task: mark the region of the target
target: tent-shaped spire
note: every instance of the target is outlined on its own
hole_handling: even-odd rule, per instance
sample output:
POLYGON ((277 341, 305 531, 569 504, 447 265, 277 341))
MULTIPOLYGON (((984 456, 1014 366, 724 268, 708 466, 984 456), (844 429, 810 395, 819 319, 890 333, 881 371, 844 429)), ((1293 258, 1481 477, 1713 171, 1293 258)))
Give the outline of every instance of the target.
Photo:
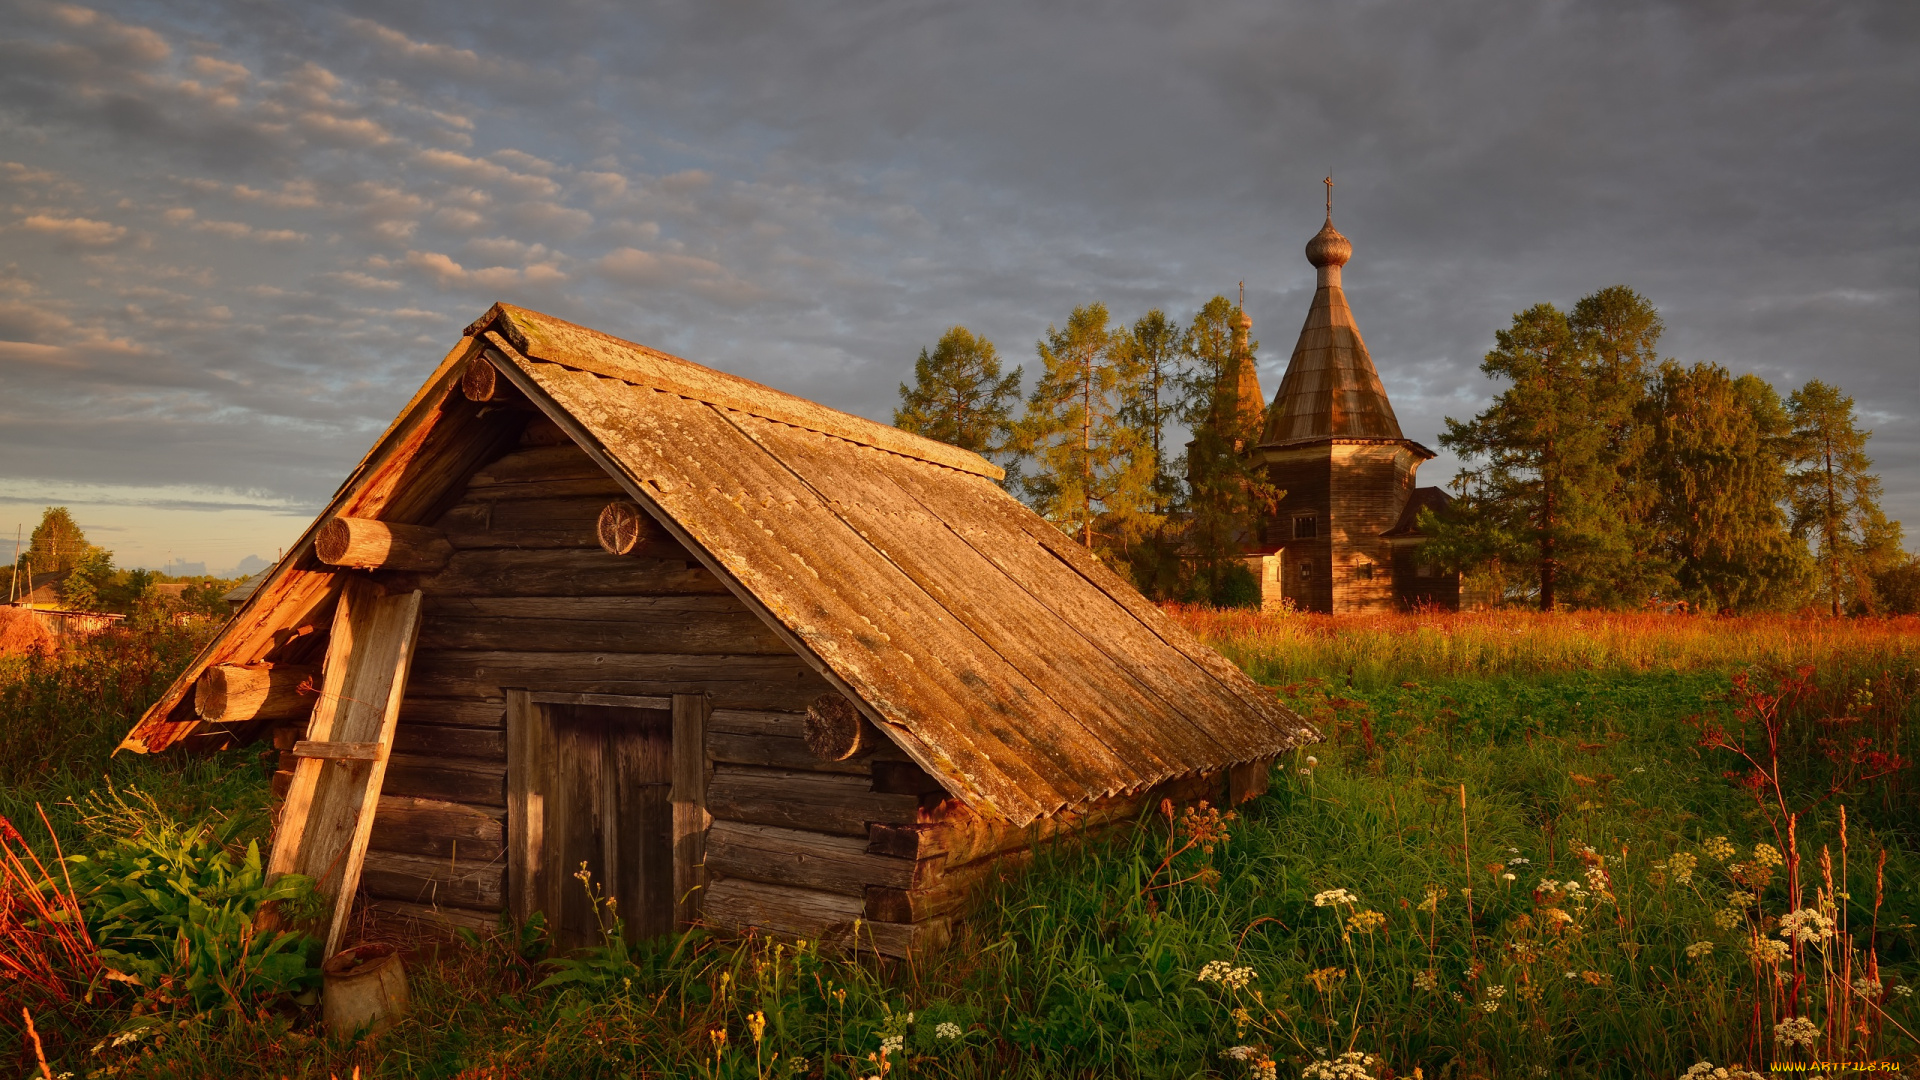
POLYGON ((1259 383, 1257 368, 1253 358, 1249 338, 1252 321, 1244 309, 1244 294, 1242 302, 1233 319, 1233 382, 1232 405, 1236 420, 1235 430, 1241 431, 1262 428, 1265 414, 1265 398, 1259 383))
POLYGON ((1306 256, 1317 271, 1317 289, 1299 338, 1267 418, 1262 445, 1276 445, 1335 438, 1402 440, 1403 434, 1353 317, 1341 284, 1341 269, 1351 256, 1352 246, 1331 222, 1331 179, 1325 226, 1307 243, 1306 256))

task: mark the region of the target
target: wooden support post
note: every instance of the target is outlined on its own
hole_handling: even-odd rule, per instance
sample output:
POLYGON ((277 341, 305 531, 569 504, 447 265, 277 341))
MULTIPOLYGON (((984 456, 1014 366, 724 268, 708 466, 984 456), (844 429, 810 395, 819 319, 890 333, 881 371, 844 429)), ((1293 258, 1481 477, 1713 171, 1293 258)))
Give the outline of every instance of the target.
POLYGON ((338 601, 329 644, 327 676, 308 731, 306 745, 333 749, 345 744, 374 744, 371 760, 364 754, 298 757, 267 868, 270 879, 283 873, 300 873, 314 880, 316 890, 332 907, 320 930, 326 958, 334 954, 347 924, 369 840, 420 623, 422 593, 387 596, 369 579, 350 580, 338 601))
POLYGON ((705 883, 705 839, 709 823, 706 806, 706 787, 710 769, 705 749, 705 731, 711 707, 705 695, 674 694, 673 698, 672 767, 673 886, 676 899, 675 927, 684 928, 699 918, 705 883))
POLYGON ((539 790, 539 778, 547 773, 552 737, 531 694, 525 689, 507 689, 505 717, 507 744, 507 815, 509 912, 516 922, 523 923, 544 905, 540 870, 544 854, 545 794, 539 790))
POLYGON ((384 522, 372 519, 339 516, 332 518, 317 532, 314 542, 315 556, 329 565, 352 568, 431 572, 445 568, 454 551, 442 533, 433 528, 384 522))
POLYGON ((246 665, 218 664, 209 666, 196 683, 194 699, 196 713, 205 721, 224 723, 302 718, 310 714, 318 695, 318 688, 309 683, 318 673, 317 669, 305 666, 259 663, 246 665))

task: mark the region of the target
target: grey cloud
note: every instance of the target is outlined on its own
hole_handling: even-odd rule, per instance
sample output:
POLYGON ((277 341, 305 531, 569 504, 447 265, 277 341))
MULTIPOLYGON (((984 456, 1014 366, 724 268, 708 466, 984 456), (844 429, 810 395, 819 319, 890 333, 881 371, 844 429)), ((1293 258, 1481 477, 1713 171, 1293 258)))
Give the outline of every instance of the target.
POLYGON ((1244 278, 1271 393, 1312 289, 1299 249, 1319 222, 1319 177, 1336 173, 1338 221, 1357 247, 1347 280, 1356 311, 1408 433, 1431 444, 1444 416, 1470 414, 1493 388, 1474 368, 1511 312, 1625 281, 1663 306, 1671 355, 1760 372, 1786 388, 1817 374, 1871 404, 1890 510, 1920 524, 1920 302, 1916 133, 1902 110, 1920 95, 1920 14, 1902 3, 1346 4, 657 4, 638 11, 586 3, 300 7, 172 0, 102 10, 17 5, 19 32, 0 44, 0 138, 8 139, 7 259, 35 269, 29 294, 0 287, 0 398, 36 402, 32 426, 0 431, 9 474, 118 482, 184 480, 324 495, 475 313, 508 298, 882 419, 916 351, 955 322, 989 335, 1014 364, 1076 304, 1102 299, 1122 319, 1159 305, 1178 317, 1244 278))

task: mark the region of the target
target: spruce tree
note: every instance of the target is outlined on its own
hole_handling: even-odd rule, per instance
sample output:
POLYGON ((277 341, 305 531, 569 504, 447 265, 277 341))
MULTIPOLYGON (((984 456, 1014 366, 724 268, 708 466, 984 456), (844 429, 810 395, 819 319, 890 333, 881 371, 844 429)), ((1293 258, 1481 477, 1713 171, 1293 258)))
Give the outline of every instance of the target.
POLYGON ((1035 348, 1044 368, 1028 398, 1025 413, 1015 428, 1015 448, 1032 459, 1033 469, 1020 480, 1025 494, 1042 515, 1089 548, 1123 556, 1158 523, 1152 511, 1154 465, 1150 438, 1123 412, 1128 395, 1140 380, 1137 359, 1124 337, 1110 328, 1107 308, 1098 303, 1075 308, 1064 327, 1051 327, 1035 348))
POLYGON ((900 405, 894 412, 894 426, 996 459, 1007 458, 1011 433, 1011 406, 1018 401, 1023 372, 1019 367, 1004 375, 993 343, 957 324, 945 332, 931 351, 923 348, 915 364, 914 385, 899 385, 900 405))
MULTIPOLYGON (((1634 333, 1608 334, 1607 325, 1585 314, 1578 325, 1550 303, 1517 314, 1480 365, 1484 374, 1510 383, 1487 410, 1465 423, 1448 418, 1440 443, 1475 465, 1461 470, 1454 483, 1460 496, 1430 549, 1458 568, 1468 559, 1527 568, 1535 582, 1535 596, 1542 611, 1561 605, 1612 606, 1634 603, 1666 582, 1662 567, 1644 554, 1645 539, 1635 535, 1631 516, 1623 512, 1624 476, 1631 472, 1635 441, 1629 428, 1634 397, 1631 362, 1639 352, 1634 333)), ((1627 307, 1622 296, 1603 293, 1582 302, 1588 309, 1627 307)))
POLYGON ((1882 488, 1864 448, 1871 433, 1858 428, 1852 398, 1820 380, 1813 380, 1789 396, 1787 408, 1792 421, 1791 454, 1794 467, 1787 476, 1793 531, 1813 541, 1819 572, 1819 589, 1834 616, 1851 607, 1872 608, 1873 602, 1872 574, 1876 563, 1889 563, 1900 549, 1899 523, 1886 520, 1878 504, 1882 488))
POLYGON ((1783 507, 1787 484, 1784 451, 1792 430, 1784 407, 1772 386, 1752 374, 1735 378, 1719 365, 1697 364, 1685 368, 1670 360, 1659 367, 1640 418, 1648 447, 1641 473, 1644 490, 1651 493, 1650 519, 1657 532, 1659 552, 1673 565, 1681 593, 1696 610, 1732 611, 1795 606, 1812 575, 1804 543, 1791 535, 1783 507))

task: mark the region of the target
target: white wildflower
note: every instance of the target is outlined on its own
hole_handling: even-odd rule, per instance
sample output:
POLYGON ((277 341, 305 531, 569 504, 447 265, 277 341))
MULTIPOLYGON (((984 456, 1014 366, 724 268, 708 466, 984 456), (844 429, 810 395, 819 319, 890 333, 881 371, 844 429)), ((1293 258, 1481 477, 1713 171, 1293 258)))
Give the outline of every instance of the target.
POLYGON ((1882 993, 1881 983, 1877 980, 1862 976, 1853 983, 1853 990, 1856 995, 1870 1000, 1879 998, 1882 993))
POLYGON ((1319 892, 1313 897, 1313 902, 1316 907, 1334 906, 1338 904, 1357 905, 1359 901, 1358 897, 1344 888, 1337 888, 1319 892))
POLYGON ((1502 874, 1502 879, 1505 881, 1512 882, 1517 880, 1517 876, 1510 872, 1502 874))
POLYGON ((1237 967, 1225 960, 1214 960, 1204 965, 1196 976, 1198 982, 1218 982, 1228 989, 1237 990, 1244 989, 1254 979, 1255 973, 1253 967, 1237 967))
POLYGON ((1711 1062, 1703 1060, 1690 1067, 1680 1080, 1766 1080, 1762 1076, 1737 1065, 1730 1067, 1714 1067, 1711 1062))
POLYGON ((935 1029, 935 1037, 942 1040, 952 1041, 961 1038, 963 1029, 956 1023, 948 1021, 937 1025, 935 1029))
POLYGON ((1811 1049, 1821 1036, 1821 1029, 1805 1017, 1792 1017, 1776 1025, 1775 1030, 1775 1041, 1790 1046, 1798 1046, 1803 1049, 1811 1049))
POLYGON ((1834 922, 1830 917, 1814 908, 1804 908, 1782 916, 1779 931, 1781 937, 1806 943, 1817 943, 1832 937, 1834 933, 1834 922))
POLYGON ((1333 1059, 1321 1059, 1307 1066, 1302 1073, 1303 1080, 1376 1080, 1368 1070, 1379 1062, 1373 1055, 1350 1050, 1333 1059))
POLYGON ((1417 990, 1426 991, 1431 991, 1437 988, 1438 983, 1436 974, 1431 970, 1423 970, 1415 974, 1413 978, 1413 985, 1417 990))
POLYGON ((1703 940, 1692 943, 1685 948, 1685 955, 1692 960, 1700 960, 1710 955, 1714 949, 1714 942, 1703 940))
POLYGON ((1768 964, 1778 964, 1787 961, 1792 954, 1787 942, 1768 939, 1757 939, 1748 943, 1749 955, 1757 962, 1768 964))
POLYGON ((883 1038, 880 1049, 883 1056, 889 1056, 900 1053, 904 1046, 904 1035, 892 1035, 883 1038))
POLYGON ((1910 986, 1902 984, 1898 984, 1892 987, 1893 993, 1901 998, 1909 997, 1914 993, 1910 986))

